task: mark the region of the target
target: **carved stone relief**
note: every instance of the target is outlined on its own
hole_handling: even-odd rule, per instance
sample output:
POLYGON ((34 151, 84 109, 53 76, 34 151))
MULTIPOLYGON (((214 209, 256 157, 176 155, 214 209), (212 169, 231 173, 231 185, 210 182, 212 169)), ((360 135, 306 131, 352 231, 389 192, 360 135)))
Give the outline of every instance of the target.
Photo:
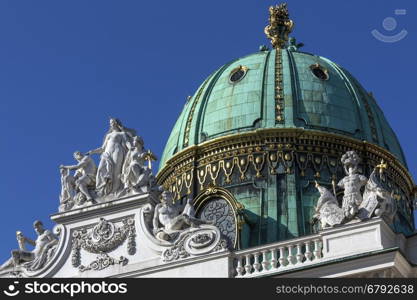
POLYGON ((98 224, 89 229, 84 228, 80 230, 74 231, 72 242, 72 265, 82 271, 93 269, 94 270, 101 270, 116 263, 126 264, 128 260, 123 257, 116 259, 109 257, 107 253, 112 251, 119 247, 127 240, 127 253, 130 255, 134 255, 136 251, 136 247, 135 240, 136 232, 133 218, 127 218, 122 220, 122 226, 118 226, 113 223, 108 221, 101 217, 98 224), (82 265, 81 260, 81 248, 89 253, 99 254, 97 259, 86 266, 82 265))
POLYGON ((187 230, 182 233, 175 242, 173 246, 165 250, 162 254, 162 261, 167 262, 174 261, 180 259, 203 254, 213 253, 218 251, 227 250, 227 242, 225 239, 221 239, 221 235, 219 231, 216 227, 208 225, 202 225, 201 228, 187 230))

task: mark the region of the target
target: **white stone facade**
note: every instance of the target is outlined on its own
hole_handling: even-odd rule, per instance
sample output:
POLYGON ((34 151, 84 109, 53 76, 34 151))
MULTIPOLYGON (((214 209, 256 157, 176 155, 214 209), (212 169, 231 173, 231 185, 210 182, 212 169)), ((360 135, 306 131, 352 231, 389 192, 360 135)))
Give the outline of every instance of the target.
POLYGON ((170 246, 156 245, 149 237, 149 233, 144 226, 143 210, 154 200, 150 194, 142 194, 53 215, 51 219, 57 223, 54 232, 60 239, 53 257, 39 272, 29 272, 20 266, 0 273, 0 277, 62 277, 66 278, 95 277, 214 277, 222 278, 281 277, 417 277, 417 235, 407 238, 400 234, 395 234, 382 218, 378 218, 323 230, 317 234, 239 251, 231 251, 220 247, 208 253, 192 255, 164 262, 162 252, 170 246), (78 258, 76 247, 80 231, 93 239, 91 244, 80 248, 78 258), (99 237, 105 237, 101 244, 94 241, 94 234, 87 234, 95 230, 99 237), (90 253, 95 251, 93 246, 100 247, 101 253, 90 253), (99 235, 102 228, 109 235, 99 235), (114 235, 115 231, 121 235, 114 235))

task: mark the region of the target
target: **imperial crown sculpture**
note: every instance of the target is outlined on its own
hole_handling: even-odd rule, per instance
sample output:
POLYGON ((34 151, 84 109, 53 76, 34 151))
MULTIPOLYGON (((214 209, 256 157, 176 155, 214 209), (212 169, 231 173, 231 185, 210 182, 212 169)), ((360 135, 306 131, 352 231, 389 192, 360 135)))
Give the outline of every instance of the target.
POLYGON ((75 162, 59 166, 61 193, 57 197, 57 212, 50 217, 56 224, 53 230, 44 229, 41 221, 35 221, 36 240, 32 240, 20 231, 16 232, 17 246, 0 268, 0 277, 225 277, 249 278, 264 276, 281 277, 417 277, 417 238, 413 216, 416 186, 410 174, 398 139, 385 118, 372 93, 366 91, 350 73, 329 59, 300 51, 303 45, 290 36, 294 23, 290 20, 286 3, 269 8, 269 24, 264 30, 274 49, 263 46, 257 52, 226 64, 208 77, 187 101, 169 137, 159 163, 159 173, 153 174, 152 163, 157 159, 134 129, 127 128, 119 119, 111 118, 101 146, 93 150, 73 152, 75 162))

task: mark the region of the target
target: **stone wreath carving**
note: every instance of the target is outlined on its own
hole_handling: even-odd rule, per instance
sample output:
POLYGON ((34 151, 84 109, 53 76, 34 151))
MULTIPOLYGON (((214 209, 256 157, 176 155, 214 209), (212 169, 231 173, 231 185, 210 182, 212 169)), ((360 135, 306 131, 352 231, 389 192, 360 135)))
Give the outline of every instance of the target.
POLYGON ((127 264, 127 258, 121 257, 118 259, 110 258, 106 253, 114 250, 124 243, 126 239, 128 240, 127 245, 127 251, 129 255, 135 254, 136 250, 135 238, 136 234, 133 217, 122 220, 123 225, 119 227, 103 218, 100 218, 99 223, 89 230, 85 228, 73 232, 72 261, 72 265, 79 268, 80 271, 92 270, 101 270, 116 263, 127 264), (87 266, 83 266, 81 263, 81 248, 90 253, 99 254, 96 260, 92 262, 87 266))

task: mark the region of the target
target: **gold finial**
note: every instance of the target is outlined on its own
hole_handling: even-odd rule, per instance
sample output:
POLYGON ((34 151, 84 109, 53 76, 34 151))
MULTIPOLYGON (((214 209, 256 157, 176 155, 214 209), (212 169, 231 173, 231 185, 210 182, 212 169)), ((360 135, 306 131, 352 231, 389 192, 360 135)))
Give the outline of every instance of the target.
POLYGON ((269 25, 265 27, 264 31, 267 36, 271 41, 274 48, 278 49, 284 49, 285 45, 288 40, 288 35, 292 30, 294 26, 294 22, 289 19, 289 15, 286 2, 278 5, 269 7, 269 25))
POLYGON ((157 159, 157 158, 149 149, 144 155, 144 159, 148 161, 148 168, 151 169, 152 169, 152 161, 156 161, 157 159))

